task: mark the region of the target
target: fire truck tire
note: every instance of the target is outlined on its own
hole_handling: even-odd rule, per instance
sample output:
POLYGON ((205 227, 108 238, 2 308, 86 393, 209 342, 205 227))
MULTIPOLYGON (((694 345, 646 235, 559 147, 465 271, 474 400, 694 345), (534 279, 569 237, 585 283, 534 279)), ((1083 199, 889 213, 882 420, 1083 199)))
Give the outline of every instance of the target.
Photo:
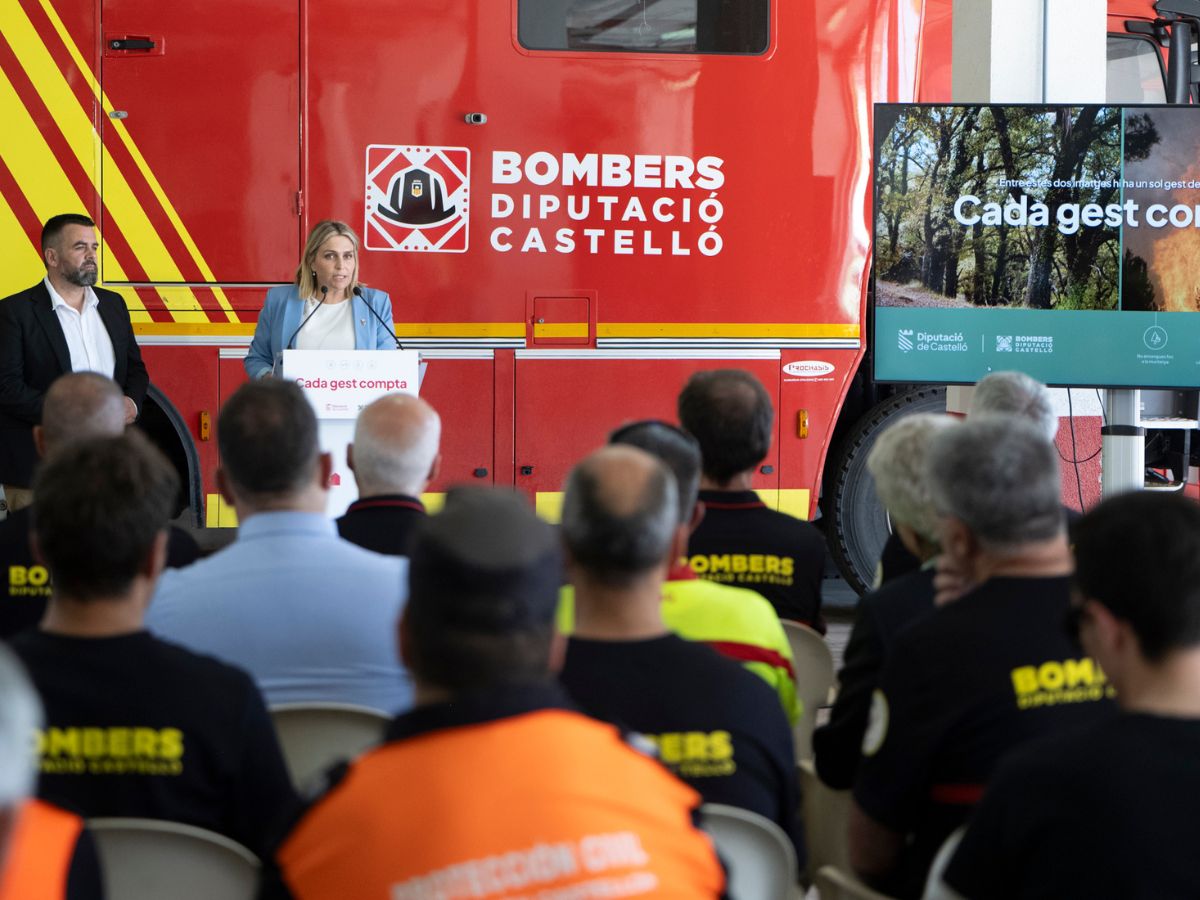
POLYGON ((866 467, 866 459, 879 433, 899 418, 916 413, 946 411, 945 388, 924 387, 893 395, 872 408, 853 427, 841 443, 834 456, 831 499, 825 511, 829 519, 827 538, 833 559, 847 583, 861 595, 869 589, 874 580, 880 554, 890 533, 890 525, 886 512, 876 497, 873 479, 866 467))
POLYGON ((176 518, 187 511, 189 524, 198 527, 203 527, 200 462, 197 449, 184 419, 167 395, 152 383, 149 387, 136 425, 164 454, 179 476, 180 492, 171 517, 176 518))

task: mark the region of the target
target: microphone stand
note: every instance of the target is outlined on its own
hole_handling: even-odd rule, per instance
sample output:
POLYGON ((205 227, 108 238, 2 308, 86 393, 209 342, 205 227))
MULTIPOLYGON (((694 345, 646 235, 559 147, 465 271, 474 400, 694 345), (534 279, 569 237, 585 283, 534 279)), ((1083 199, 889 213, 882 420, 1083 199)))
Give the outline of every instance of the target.
POLYGON ((325 302, 329 287, 321 286, 320 291, 321 295, 317 304, 314 308, 304 319, 293 333, 287 344, 286 349, 294 349, 293 343, 299 332, 325 302))
POLYGON ((383 318, 366 300, 362 293, 361 287, 355 286, 353 290, 353 295, 363 300, 364 304, 377 321, 382 324, 391 333, 396 345, 396 349, 403 350, 404 348, 399 338, 394 333, 394 323, 388 323, 383 318))

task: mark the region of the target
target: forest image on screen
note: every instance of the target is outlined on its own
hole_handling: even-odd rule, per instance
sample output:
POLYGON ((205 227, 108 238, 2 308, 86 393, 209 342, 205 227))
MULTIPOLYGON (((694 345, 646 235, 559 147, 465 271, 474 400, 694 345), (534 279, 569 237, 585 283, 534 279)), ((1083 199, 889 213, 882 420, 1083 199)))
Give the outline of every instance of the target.
POLYGON ((1190 314, 1200 310, 1200 166, 1195 157, 1200 125, 1187 109, 1159 107, 1071 106, 949 106, 877 105, 875 112, 874 256, 875 374, 881 380, 944 383, 970 383, 992 370, 1015 367, 1054 385, 1187 386, 1200 381, 1200 318, 1190 314))

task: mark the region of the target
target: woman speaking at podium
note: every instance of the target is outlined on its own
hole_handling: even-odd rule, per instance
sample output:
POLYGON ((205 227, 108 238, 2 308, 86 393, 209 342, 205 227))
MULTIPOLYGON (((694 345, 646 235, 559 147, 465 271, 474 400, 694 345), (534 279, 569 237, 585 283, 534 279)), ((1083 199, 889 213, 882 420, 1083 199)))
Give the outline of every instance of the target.
POLYGON ((309 234, 293 284, 272 288, 268 291, 244 365, 251 378, 263 377, 279 371, 283 349, 323 350, 396 349, 398 345, 394 332, 391 303, 387 293, 359 285, 357 281, 359 241, 353 230, 343 222, 327 219, 316 224, 309 234))

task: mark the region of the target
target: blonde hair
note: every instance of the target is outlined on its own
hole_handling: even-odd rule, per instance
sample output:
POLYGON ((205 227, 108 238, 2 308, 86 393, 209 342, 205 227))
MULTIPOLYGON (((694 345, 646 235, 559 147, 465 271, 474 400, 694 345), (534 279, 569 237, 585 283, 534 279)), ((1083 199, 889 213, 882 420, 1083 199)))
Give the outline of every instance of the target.
POLYGON ((348 238, 352 243, 355 254, 355 266, 353 275, 345 291, 345 299, 352 297, 354 289, 359 286, 358 275, 358 259, 360 244, 358 236, 346 223, 336 220, 323 220, 313 226, 307 239, 300 264, 296 270, 295 282, 300 298, 305 299, 315 296, 319 289, 314 274, 315 260, 322 245, 332 237, 339 236, 348 238))

